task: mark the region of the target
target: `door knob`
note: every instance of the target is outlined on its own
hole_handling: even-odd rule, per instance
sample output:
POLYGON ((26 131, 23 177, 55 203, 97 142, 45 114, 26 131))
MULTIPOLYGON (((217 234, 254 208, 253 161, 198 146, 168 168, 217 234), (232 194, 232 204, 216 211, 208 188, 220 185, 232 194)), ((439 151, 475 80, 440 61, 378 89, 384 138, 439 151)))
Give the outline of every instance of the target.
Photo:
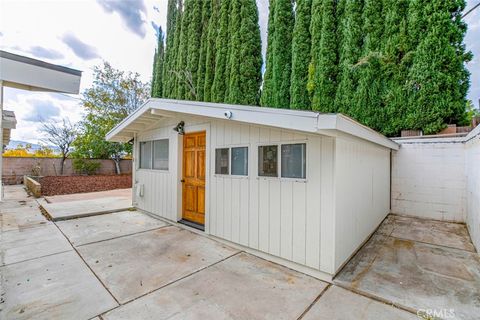
POLYGON ((181 179, 181 182, 184 183, 185 181, 185 179, 181 179))

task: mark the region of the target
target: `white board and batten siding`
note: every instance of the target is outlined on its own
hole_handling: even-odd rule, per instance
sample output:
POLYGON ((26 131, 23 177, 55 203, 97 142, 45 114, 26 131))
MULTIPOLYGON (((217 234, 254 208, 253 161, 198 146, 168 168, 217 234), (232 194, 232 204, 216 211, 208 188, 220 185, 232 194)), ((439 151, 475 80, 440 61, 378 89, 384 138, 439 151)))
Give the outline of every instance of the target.
POLYGON ((465 138, 465 172, 467 179, 467 200, 466 204, 467 210, 467 215, 466 220, 472 241, 479 252, 480 250, 480 125, 465 138))
MULTIPOLYGON (((203 127, 207 128, 207 160, 209 172, 206 183, 206 233, 238 244, 318 270, 329 273, 334 273, 333 231, 332 227, 334 208, 333 176, 334 172, 334 138, 266 127, 215 120, 205 123, 206 120, 182 117, 186 123, 185 132, 199 131, 203 127), (297 179, 258 177, 258 145, 281 144, 282 143, 306 143, 307 164, 306 179, 297 179), (248 176, 215 175, 215 148, 236 146, 248 146, 248 176)), ((144 185, 144 197, 134 197, 135 205, 141 209, 174 221, 181 219, 181 189, 178 184, 181 177, 181 137, 172 129, 181 119, 167 119, 159 122, 157 128, 140 133, 136 142, 169 138, 169 171, 138 169, 138 159, 136 165, 135 183, 144 185)), ((139 151, 136 143, 136 160, 139 151)))
MULTIPOLYGON (((171 129, 181 120, 185 121, 185 132, 207 131, 206 218, 205 233, 267 255, 326 275, 325 279, 334 275, 344 263, 375 229, 389 211, 389 149, 366 141, 345 135, 334 137, 229 121, 187 116, 161 119, 153 129, 139 133, 135 142, 169 138, 169 171, 138 169, 138 160, 136 162, 135 183, 144 185, 144 197, 134 197, 135 205, 141 209, 173 221, 181 220, 181 195, 182 137, 171 129), (258 177, 258 145, 280 145, 285 143, 306 143, 306 179, 258 177), (248 176, 218 175, 214 173, 216 148, 248 146, 248 176)), ((138 142, 135 149, 138 158, 138 142)))
POLYGON ((335 225, 335 267, 337 271, 372 233, 379 225, 390 211, 390 150, 388 149, 354 137, 337 137, 336 142, 335 171, 336 204, 335 225))

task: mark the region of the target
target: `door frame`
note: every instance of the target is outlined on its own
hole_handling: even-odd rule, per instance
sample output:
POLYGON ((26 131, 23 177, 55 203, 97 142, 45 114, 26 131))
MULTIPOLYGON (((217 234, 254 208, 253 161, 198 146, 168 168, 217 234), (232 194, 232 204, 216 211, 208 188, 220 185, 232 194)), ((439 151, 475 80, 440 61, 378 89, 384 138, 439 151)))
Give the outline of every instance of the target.
MULTIPOLYGON (((209 213, 210 203, 209 199, 210 191, 210 172, 211 160, 210 153, 211 155, 210 144, 210 123, 205 123, 190 125, 186 122, 184 129, 185 133, 192 133, 204 131, 206 135, 205 160, 205 219, 204 232, 208 234, 210 222, 209 213)), ((176 222, 182 220, 183 208, 183 187, 181 181, 183 177, 183 135, 177 134, 177 170, 176 174, 177 178, 177 217, 176 222)))

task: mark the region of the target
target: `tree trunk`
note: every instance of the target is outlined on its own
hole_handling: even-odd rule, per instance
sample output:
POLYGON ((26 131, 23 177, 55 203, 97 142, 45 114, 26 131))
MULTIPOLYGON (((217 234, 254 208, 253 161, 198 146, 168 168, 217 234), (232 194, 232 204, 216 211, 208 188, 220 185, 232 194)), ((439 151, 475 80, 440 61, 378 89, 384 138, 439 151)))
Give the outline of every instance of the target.
POLYGON ((60 170, 60 175, 62 176, 64 173, 64 165, 66 158, 65 156, 62 156, 62 158, 60 170))
POLYGON ((120 159, 116 158, 113 158, 112 161, 114 161, 115 164, 116 174, 121 174, 120 163, 120 159))

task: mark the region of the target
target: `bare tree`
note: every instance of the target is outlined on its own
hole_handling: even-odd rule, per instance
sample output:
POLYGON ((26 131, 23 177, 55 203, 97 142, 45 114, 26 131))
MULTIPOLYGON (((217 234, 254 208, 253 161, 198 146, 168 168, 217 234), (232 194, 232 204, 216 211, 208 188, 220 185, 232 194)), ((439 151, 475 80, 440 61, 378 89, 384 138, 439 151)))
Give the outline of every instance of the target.
POLYGON ((77 126, 73 124, 67 119, 64 118, 61 124, 54 122, 42 122, 42 126, 41 131, 45 133, 47 137, 43 141, 48 144, 53 145, 59 148, 60 150, 62 160, 61 163, 60 174, 63 175, 64 171, 64 162, 68 157, 71 151, 73 142, 76 138, 77 134, 77 126))

